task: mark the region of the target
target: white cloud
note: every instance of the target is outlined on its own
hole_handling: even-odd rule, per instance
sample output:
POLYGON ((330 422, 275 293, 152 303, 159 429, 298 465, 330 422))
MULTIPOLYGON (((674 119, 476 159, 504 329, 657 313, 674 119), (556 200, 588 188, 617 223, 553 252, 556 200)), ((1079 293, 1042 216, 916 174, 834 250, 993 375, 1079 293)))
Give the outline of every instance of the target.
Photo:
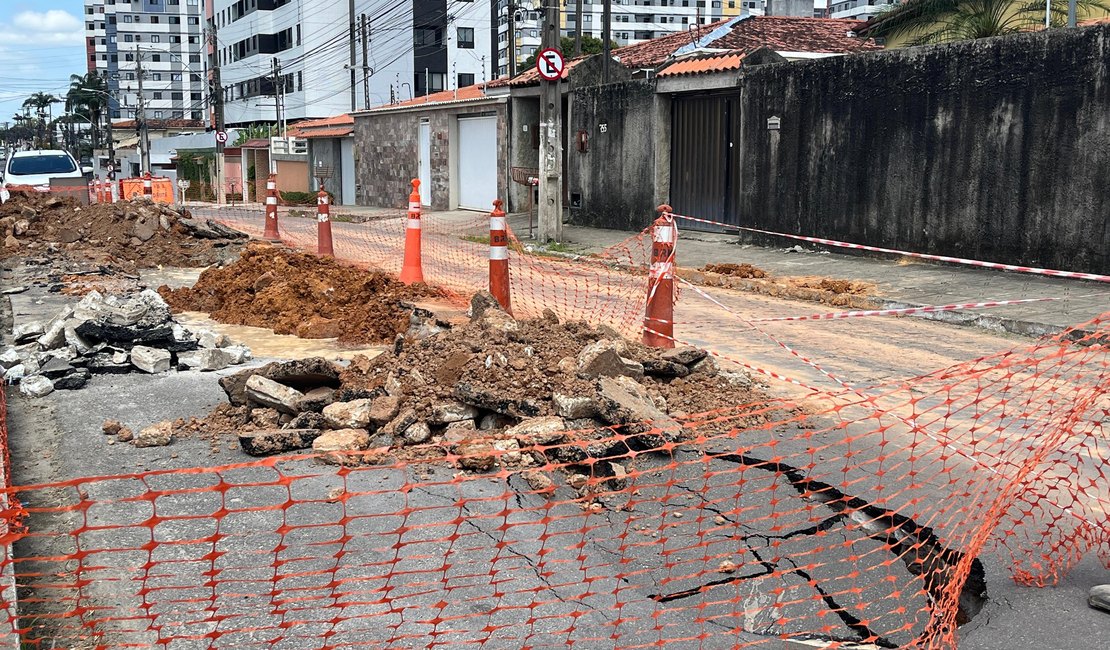
POLYGON ((79 45, 84 43, 84 24, 74 15, 62 10, 51 10, 43 12, 24 11, 15 15, 10 22, 10 27, 0 27, 0 40, 6 44, 32 44, 40 46, 50 46, 79 45))

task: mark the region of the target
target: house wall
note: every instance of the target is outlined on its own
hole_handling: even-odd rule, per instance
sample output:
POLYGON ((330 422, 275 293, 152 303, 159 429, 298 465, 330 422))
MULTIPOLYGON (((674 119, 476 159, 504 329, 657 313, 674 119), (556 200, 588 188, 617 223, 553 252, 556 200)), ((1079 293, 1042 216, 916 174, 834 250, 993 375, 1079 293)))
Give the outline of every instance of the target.
POLYGON ((335 205, 341 205, 343 193, 342 172, 342 156, 340 140, 335 138, 308 138, 308 159, 309 163, 307 167, 308 181, 311 191, 318 191, 319 187, 315 177, 315 168, 319 162, 331 167, 331 176, 325 182, 326 188, 333 195, 335 205))
POLYGON ((1110 169, 1110 26, 1059 31, 752 68, 741 78, 740 161, 735 179, 740 189, 734 222, 775 231, 819 236, 907 250, 1102 273, 1110 272, 1110 192, 1106 191, 1105 170, 1110 169), (782 118, 781 130, 769 131, 765 122, 773 115, 782 118))
POLYGON ((607 85, 577 88, 573 93, 567 164, 570 199, 570 221, 575 224, 635 230, 645 227, 654 219, 656 144, 660 131, 652 127, 655 117, 655 99, 653 83, 645 81, 626 81, 607 85), (579 131, 585 131, 589 149, 583 154, 577 146, 579 131), (574 207, 575 196, 580 196, 582 206, 574 207))
POLYGON ((277 174, 276 184, 279 192, 309 192, 308 173, 308 164, 305 156, 293 156, 275 155, 277 174))
POLYGON ((411 189, 411 180, 419 176, 418 128, 421 118, 428 118, 431 126, 431 210, 453 210, 451 184, 452 156, 456 155, 452 143, 459 115, 497 114, 498 118, 498 196, 507 196, 507 162, 506 103, 478 105, 464 105, 416 110, 376 112, 355 115, 356 174, 360 189, 357 204, 381 207, 406 207, 411 189))

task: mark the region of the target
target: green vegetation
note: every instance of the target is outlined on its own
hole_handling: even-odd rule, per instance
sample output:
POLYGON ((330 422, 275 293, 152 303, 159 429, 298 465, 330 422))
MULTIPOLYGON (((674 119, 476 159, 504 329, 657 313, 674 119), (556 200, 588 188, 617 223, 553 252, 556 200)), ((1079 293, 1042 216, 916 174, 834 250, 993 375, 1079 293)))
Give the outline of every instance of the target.
MULTIPOLYGON (((587 55, 600 54, 603 50, 603 42, 601 39, 587 35, 583 35, 582 42, 582 54, 587 55)), ((560 48, 565 57, 569 58, 573 56, 574 50, 574 37, 562 37, 560 43, 560 48)), ((524 61, 518 65, 518 71, 525 71, 535 66, 536 58, 536 54, 534 53, 524 61)), ((618 46, 610 39, 610 46, 611 50, 616 50, 618 46)))
MULTIPOLYGON (((1047 2, 1031 2, 1027 0, 910 0, 877 16, 867 33, 869 37, 905 40, 908 44, 917 45, 969 40, 1033 31, 1044 27, 1047 2)), ((1110 10, 1109 0, 1078 0, 1078 16, 1103 15, 1110 10)), ((1051 0, 1050 22, 1053 27, 1062 27, 1066 25, 1069 0, 1051 0)))

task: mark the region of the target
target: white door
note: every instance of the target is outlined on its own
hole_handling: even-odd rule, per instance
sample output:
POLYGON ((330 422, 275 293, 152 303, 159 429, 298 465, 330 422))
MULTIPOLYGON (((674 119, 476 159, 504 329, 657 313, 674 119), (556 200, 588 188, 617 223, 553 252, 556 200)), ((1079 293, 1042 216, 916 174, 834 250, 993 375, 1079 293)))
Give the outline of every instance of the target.
POLYGON ((497 197, 497 116, 487 117, 462 117, 458 119, 457 176, 458 203, 460 208, 477 210, 487 212, 492 209, 492 203, 497 197))
POLYGON ((421 203, 426 206, 431 206, 431 139, 430 124, 426 121, 422 121, 419 125, 419 172, 421 203))
POLYGON ((340 140, 341 154, 342 204, 350 206, 356 204, 356 181, 353 146, 354 138, 344 138, 340 140))

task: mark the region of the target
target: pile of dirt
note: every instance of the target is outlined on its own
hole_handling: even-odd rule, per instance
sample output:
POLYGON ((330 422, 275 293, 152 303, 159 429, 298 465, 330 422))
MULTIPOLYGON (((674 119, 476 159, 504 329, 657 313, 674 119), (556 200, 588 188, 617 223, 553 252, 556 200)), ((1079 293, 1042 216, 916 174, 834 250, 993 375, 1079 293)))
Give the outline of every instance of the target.
POLYGON ((802 276, 796 277, 783 278, 784 282, 796 287, 820 290, 842 295, 857 295, 861 296, 872 295, 876 292, 876 285, 869 282, 837 279, 817 276, 802 276))
POLYGON ((337 338, 343 344, 362 344, 389 341, 409 328, 413 310, 402 301, 438 296, 439 292, 425 285, 406 286, 387 275, 342 264, 332 259, 294 252, 262 242, 252 242, 243 251, 238 261, 223 267, 204 270, 193 287, 174 289, 163 286, 158 290, 175 311, 200 311, 219 322, 268 328, 279 334, 293 334, 302 338, 337 338))
POLYGON ((73 198, 35 192, 14 192, 9 200, 0 207, 0 232, 4 238, 1 256, 51 254, 62 254, 125 270, 163 266, 199 267, 208 266, 235 256, 248 236, 213 221, 193 220, 187 213, 144 199, 81 206, 73 198))
POLYGON ((666 452, 668 445, 702 435, 760 424, 762 416, 722 417, 720 410, 764 399, 762 391, 744 372, 724 372, 706 351, 688 347, 669 350, 652 349, 621 338, 615 331, 578 322, 561 323, 550 311, 541 320, 517 321, 499 309, 490 294, 480 293, 471 303, 472 320, 421 339, 400 337, 391 350, 371 359, 362 355, 343 368, 320 358, 274 363, 223 378, 220 382, 229 399, 207 417, 172 422, 174 437, 204 436, 216 450, 234 434, 245 453, 258 456, 312 448, 323 461, 344 464, 410 462, 448 462, 465 471, 520 470, 533 486, 550 486, 553 478, 541 468, 558 467, 572 486, 582 473, 620 481, 630 457, 638 453, 666 452))
POLYGON ((746 263, 740 264, 725 263, 723 264, 707 264, 701 270, 707 272, 718 273, 718 274, 741 278, 766 278, 770 275, 763 270, 746 263))

